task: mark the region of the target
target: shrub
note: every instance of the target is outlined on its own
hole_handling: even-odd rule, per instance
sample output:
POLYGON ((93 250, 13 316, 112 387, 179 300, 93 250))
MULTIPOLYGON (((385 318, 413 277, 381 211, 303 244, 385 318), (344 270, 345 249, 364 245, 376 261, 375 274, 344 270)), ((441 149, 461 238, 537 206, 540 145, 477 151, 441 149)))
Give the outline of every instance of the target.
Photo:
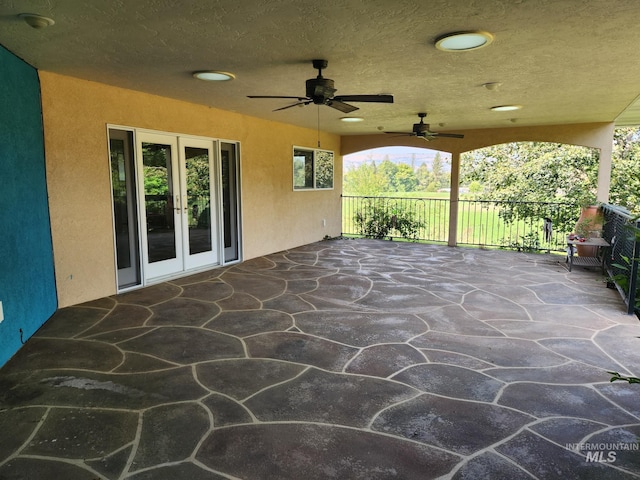
POLYGON ((359 233, 365 237, 378 239, 391 238, 395 236, 400 236, 408 240, 417 241, 419 237, 419 233, 420 229, 425 227, 425 223, 417 219, 412 211, 395 206, 366 204, 363 209, 354 216, 354 221, 359 233))

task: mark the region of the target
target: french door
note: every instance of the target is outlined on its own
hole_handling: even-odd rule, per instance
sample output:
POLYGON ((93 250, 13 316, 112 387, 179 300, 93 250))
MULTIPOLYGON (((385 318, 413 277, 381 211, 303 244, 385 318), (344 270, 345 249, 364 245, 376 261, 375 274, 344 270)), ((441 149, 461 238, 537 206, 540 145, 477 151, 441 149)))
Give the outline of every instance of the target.
POLYGON ((213 142, 145 132, 137 134, 138 190, 141 194, 142 255, 143 269, 146 280, 167 276, 196 267, 218 263, 217 228, 218 221, 214 214, 217 210, 213 193, 214 180, 213 157, 213 142))
POLYGON ((238 145, 233 142, 219 142, 212 139, 197 138, 144 131, 123 130, 111 128, 109 132, 112 179, 115 239, 119 289, 150 283, 191 271, 239 260, 239 186, 238 145))

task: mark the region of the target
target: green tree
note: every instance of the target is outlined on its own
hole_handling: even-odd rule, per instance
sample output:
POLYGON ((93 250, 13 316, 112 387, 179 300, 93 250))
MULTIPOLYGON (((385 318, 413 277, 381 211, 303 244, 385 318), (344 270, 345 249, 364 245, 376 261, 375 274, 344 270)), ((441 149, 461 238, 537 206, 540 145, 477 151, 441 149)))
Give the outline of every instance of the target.
POLYGON ((395 184, 394 180, 398 169, 397 165, 390 161, 390 160, 387 154, 377 169, 377 172, 384 178, 386 186, 385 191, 391 192, 395 191, 395 184))
POLYGON ((344 193, 348 195, 365 196, 379 196, 386 190, 387 186, 386 180, 377 172, 377 168, 375 162, 365 163, 356 168, 353 168, 346 172, 343 183, 343 187, 344 193))
POLYGON ((598 150, 579 146, 536 142, 522 142, 497 145, 463 154, 461 164, 461 183, 466 184, 478 182, 484 186, 484 192, 477 196, 482 199, 504 201, 510 206, 500 213, 508 221, 516 214, 521 218, 543 217, 545 212, 537 211, 536 205, 521 202, 556 202, 581 204, 595 201, 599 158, 598 150))
POLYGON ((398 164, 396 170, 396 172, 393 179, 393 183, 395 187, 395 191, 400 192, 410 192, 415 191, 418 184, 415 172, 411 166, 407 164, 398 164))
POLYGON ((429 184, 431 180, 431 174, 427 165, 424 161, 418 168, 415 173, 417 181, 417 189, 421 191, 427 191, 429 184))
POLYGON ((449 187, 449 175, 444 171, 443 166, 443 162, 441 157, 440 152, 437 152, 432 163, 431 176, 432 177, 431 181, 436 184, 438 188, 443 187, 449 187))
POLYGON ((522 142, 493 146, 463 154, 461 165, 461 183, 469 184, 476 181, 482 184, 485 189, 483 196, 486 199, 508 201, 528 201, 580 203, 586 198, 595 198, 599 157, 597 150, 579 146, 534 142, 522 142))
POLYGON ((612 157, 611 185, 610 190, 610 203, 619 205, 624 207, 633 213, 640 215, 640 127, 634 127, 632 128, 619 128, 614 131, 614 137, 612 157))
POLYGON ((483 188, 481 183, 477 181, 474 181, 470 183, 469 188, 469 192, 472 194, 477 195, 483 192, 483 188))

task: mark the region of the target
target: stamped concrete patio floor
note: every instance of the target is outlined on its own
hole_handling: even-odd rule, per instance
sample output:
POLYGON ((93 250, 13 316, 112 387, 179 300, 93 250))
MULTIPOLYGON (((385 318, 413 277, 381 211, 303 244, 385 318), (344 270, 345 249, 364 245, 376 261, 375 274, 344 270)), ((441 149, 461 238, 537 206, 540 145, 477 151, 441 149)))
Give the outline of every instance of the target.
POLYGON ((552 256, 367 240, 325 241, 61 310, 0 371, 0 479, 189 479, 298 480, 327 479, 611 479, 640 478, 640 385, 609 381, 608 371, 640 375, 640 325, 636 317, 626 315, 618 293, 606 288, 599 273, 576 268, 571 273, 552 256))

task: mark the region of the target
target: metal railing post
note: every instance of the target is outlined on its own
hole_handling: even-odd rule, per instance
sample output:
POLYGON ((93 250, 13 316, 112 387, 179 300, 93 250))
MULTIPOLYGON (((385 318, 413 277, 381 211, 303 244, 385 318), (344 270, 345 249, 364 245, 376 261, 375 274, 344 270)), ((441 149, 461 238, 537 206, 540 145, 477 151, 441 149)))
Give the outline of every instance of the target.
MULTIPOLYGON (((636 307, 636 298, 638 298, 637 290, 638 286, 637 282, 638 278, 638 270, 640 258, 640 243, 638 239, 637 229, 634 235, 633 255, 631 260, 629 284, 628 303, 627 314, 634 314, 636 307)), ((640 222, 636 222, 636 229, 640 228, 640 222)))

